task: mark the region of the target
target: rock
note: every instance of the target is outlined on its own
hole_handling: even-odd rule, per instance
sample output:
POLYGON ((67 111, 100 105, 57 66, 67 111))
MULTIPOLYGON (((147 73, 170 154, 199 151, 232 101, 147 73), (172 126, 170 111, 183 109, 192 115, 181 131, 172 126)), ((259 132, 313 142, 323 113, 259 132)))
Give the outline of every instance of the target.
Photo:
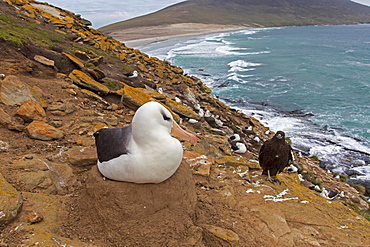
POLYGON ((103 79, 105 77, 105 73, 102 71, 96 68, 92 69, 86 69, 89 74, 96 80, 98 81, 103 79))
POLYGON ((197 120, 200 120, 200 116, 191 109, 188 107, 180 103, 170 99, 164 95, 157 92, 151 89, 143 89, 139 88, 136 90, 138 90, 161 102, 168 106, 172 111, 183 116, 197 120))
POLYGON ((112 103, 108 108, 110 110, 115 111, 119 109, 119 106, 116 104, 112 103))
POLYGON ((234 232, 228 229, 225 229, 217 226, 211 225, 201 225, 204 230, 204 234, 206 239, 212 238, 211 239, 213 240, 208 240, 209 242, 214 243, 218 243, 217 246, 225 246, 225 242, 230 246, 234 247, 238 247, 239 245, 239 235, 234 232))
POLYGON ((121 99, 122 103, 131 109, 135 110, 141 106, 142 105, 152 100, 151 96, 137 89, 127 85, 125 85, 123 89, 118 90, 117 93, 122 96, 121 99))
POLYGON ((38 121, 34 121, 26 127, 26 131, 30 138, 42 140, 47 141, 55 139, 59 139, 63 138, 64 135, 62 131, 44 122, 38 121))
POLYGON ((64 55, 71 61, 81 69, 84 68, 84 65, 82 61, 76 57, 67 53, 63 53, 63 55, 64 55))
POLYGON ((238 166, 246 166, 253 169, 261 169, 257 160, 248 160, 247 158, 239 156, 222 156, 218 158, 217 157, 216 162, 217 164, 231 166, 237 167, 238 166))
POLYGON ((71 88, 67 88, 66 91, 67 92, 72 95, 74 96, 77 95, 77 91, 76 90, 71 88))
POLYGON ((68 102, 66 103, 59 101, 57 102, 53 102, 48 108, 48 109, 51 113, 51 114, 59 116, 64 116, 72 113, 76 111, 76 106, 72 103, 68 102))
POLYGON ((27 216, 27 218, 29 223, 33 224, 41 222, 43 219, 43 215, 37 212, 33 212, 31 213, 27 216))
POLYGON ((56 194, 61 193, 67 189, 69 189, 67 185, 73 180, 73 171, 71 167, 65 164, 59 164, 48 160, 36 155, 30 154, 23 158, 16 161, 12 164, 12 168, 20 171, 17 177, 17 185, 21 187, 23 191, 39 192, 46 194, 56 194))
POLYGON ((6 113, 3 109, 0 108, 0 125, 1 125, 9 129, 10 130, 23 131, 24 129, 24 120, 19 116, 14 116, 12 117, 6 113))
POLYGON ((14 116, 10 119, 12 119, 11 123, 9 123, 7 127, 8 127, 9 130, 14 130, 22 132, 23 131, 25 127, 24 125, 24 121, 21 117, 17 116, 14 116))
POLYGON ((0 100, 6 105, 13 105, 17 104, 22 103, 29 100, 33 100, 41 104, 39 94, 27 84, 21 81, 18 77, 11 75, 9 75, 4 79, 0 85, 0 100))
POLYGON ((59 119, 55 119, 55 120, 50 121, 50 125, 56 128, 59 128, 63 126, 63 121, 59 119))
POLYGON ((10 124, 12 120, 11 119, 10 115, 8 115, 1 107, 0 109, 0 125, 2 125, 6 127, 10 124))
POLYGON ((93 91, 100 92, 104 94, 108 94, 110 92, 109 88, 100 83, 96 81, 92 78, 83 72, 78 70, 73 70, 69 75, 69 76, 73 81, 74 83, 78 85, 89 89, 93 91))
POLYGON ((34 93, 36 98, 37 98, 37 102, 41 104, 40 105, 44 108, 48 107, 47 106, 47 104, 44 99, 44 93, 39 87, 35 86, 34 86, 30 89, 32 89, 34 93))
POLYGON ((0 142, 0 152, 3 152, 8 151, 9 145, 7 142, 1 141, 0 142))
POLYGON ((90 57, 86 52, 78 50, 77 49, 74 53, 74 55, 80 59, 85 60, 91 59, 90 58, 90 57))
POLYGON ((109 126, 105 123, 99 123, 95 125, 93 131, 94 133, 99 130, 103 128, 108 128, 109 126))
POLYGON ((86 89, 81 89, 81 92, 90 98, 91 98, 98 101, 98 102, 102 103, 106 105, 109 105, 109 103, 104 99, 98 95, 91 91, 86 89))
POLYGON ((34 60, 44 65, 48 66, 53 67, 55 66, 55 62, 54 61, 47 58, 43 56, 37 55, 35 55, 34 58, 34 60))
POLYGON ((167 99, 165 104, 173 111, 179 114, 192 119, 199 120, 201 119, 201 117, 191 109, 188 107, 182 104, 170 99, 167 99))
POLYGON ((268 235, 272 235, 272 238, 276 239, 276 242, 280 243, 284 246, 294 246, 293 238, 290 227, 285 217, 284 213, 277 208, 271 212, 270 205, 262 205, 257 208, 252 208, 251 212, 262 219, 269 231, 268 235))
POLYGON ((6 181, 4 177, 0 174, 0 226, 2 226, 12 221, 18 214, 21 208, 23 202, 20 193, 6 181))
POLYGON ((25 122, 30 122, 34 120, 45 122, 47 121, 45 111, 40 104, 32 100, 27 100, 29 101, 24 102, 17 111, 16 114, 17 115, 21 117, 25 122))
POLYGON ((195 152, 188 151, 184 151, 184 159, 189 165, 193 172, 193 174, 201 175, 207 177, 211 174, 210 173, 212 162, 208 157, 199 153, 195 152))
POLYGON ((66 152, 68 156, 69 160, 70 163, 75 166, 82 166, 95 165, 97 162, 97 153, 95 148, 91 147, 72 147, 66 152))
POLYGON ((94 58, 90 59, 87 63, 90 63, 96 66, 97 66, 102 63, 104 58, 103 56, 101 56, 94 58))

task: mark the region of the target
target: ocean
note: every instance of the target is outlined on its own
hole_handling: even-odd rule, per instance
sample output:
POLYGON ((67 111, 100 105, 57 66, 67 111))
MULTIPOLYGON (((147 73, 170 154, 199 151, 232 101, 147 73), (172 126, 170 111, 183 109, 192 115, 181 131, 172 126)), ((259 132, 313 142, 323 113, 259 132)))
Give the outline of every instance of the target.
POLYGON ((213 90, 213 94, 230 106, 258 119, 273 131, 283 130, 291 141, 293 149, 305 155, 316 156, 320 159, 320 166, 331 171, 348 175, 354 183, 361 183, 370 188, 370 24, 355 25, 287 27, 251 29, 170 40, 138 47, 141 51, 172 63, 183 68, 186 73, 197 77, 213 90))

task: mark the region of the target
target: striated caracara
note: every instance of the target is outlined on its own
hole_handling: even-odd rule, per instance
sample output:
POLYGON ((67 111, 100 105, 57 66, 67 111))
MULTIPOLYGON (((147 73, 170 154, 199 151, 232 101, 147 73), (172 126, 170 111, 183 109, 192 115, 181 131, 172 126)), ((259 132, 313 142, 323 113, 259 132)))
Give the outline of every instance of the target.
POLYGON ((283 171, 283 170, 289 163, 292 159, 291 147, 285 140, 285 133, 282 131, 277 131, 273 138, 265 142, 262 146, 259 153, 259 163, 263 170, 262 175, 267 175, 270 182, 271 180, 271 176, 275 176, 279 173, 283 171))

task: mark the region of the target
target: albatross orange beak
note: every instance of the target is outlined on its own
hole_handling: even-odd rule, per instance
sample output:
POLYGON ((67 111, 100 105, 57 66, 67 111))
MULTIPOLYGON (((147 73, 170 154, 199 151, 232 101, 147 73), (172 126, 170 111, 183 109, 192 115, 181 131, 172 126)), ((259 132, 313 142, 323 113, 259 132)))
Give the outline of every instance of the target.
POLYGON ((185 140, 190 142, 192 144, 196 144, 198 141, 197 137, 194 135, 188 132, 183 129, 174 121, 174 126, 173 126, 171 134, 175 136, 181 140, 185 140))

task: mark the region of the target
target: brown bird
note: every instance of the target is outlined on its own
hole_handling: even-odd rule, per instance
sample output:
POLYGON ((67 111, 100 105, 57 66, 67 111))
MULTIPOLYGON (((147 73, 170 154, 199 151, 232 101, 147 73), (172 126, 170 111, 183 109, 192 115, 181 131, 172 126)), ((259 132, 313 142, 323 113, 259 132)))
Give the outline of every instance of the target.
POLYGON ((259 153, 259 163, 263 170, 262 175, 268 175, 267 180, 273 182, 271 176, 275 177, 278 173, 282 172, 285 167, 288 166, 289 162, 293 160, 291 151, 291 147, 285 140, 285 133, 282 131, 277 131, 273 138, 265 142, 262 146, 259 153))

